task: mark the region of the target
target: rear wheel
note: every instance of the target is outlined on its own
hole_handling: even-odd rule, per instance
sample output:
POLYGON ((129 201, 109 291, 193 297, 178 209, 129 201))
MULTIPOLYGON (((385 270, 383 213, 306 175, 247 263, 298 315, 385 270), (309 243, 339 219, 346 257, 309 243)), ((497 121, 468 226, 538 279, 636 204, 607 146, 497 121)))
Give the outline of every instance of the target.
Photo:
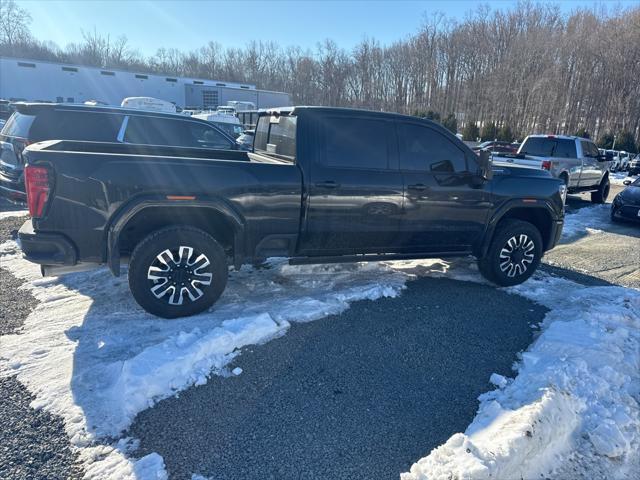
POLYGON ((607 175, 600 183, 597 190, 591 193, 591 199, 592 203, 602 204, 605 203, 610 191, 610 183, 607 175))
POLYGON ((204 231, 188 226, 173 226, 156 231, 145 238, 137 245, 131 257, 129 272, 129 283, 131 291, 137 303, 149 313, 165 318, 173 318, 194 315, 207 309, 220 297, 226 286, 228 271, 226 256, 223 248, 216 240, 204 231))
POLYGON ((543 253, 543 245, 541 236, 537 228, 529 222, 513 219, 508 219, 502 221, 497 227, 486 255, 478 261, 479 269, 486 279, 501 286, 510 286, 519 284, 527 280, 538 267, 543 253))

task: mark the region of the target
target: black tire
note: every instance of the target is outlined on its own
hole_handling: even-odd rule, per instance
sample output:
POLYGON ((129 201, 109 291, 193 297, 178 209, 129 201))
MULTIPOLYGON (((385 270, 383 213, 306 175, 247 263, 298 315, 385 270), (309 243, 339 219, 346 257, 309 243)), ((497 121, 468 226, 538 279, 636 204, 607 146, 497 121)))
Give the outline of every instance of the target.
POLYGON ((591 193, 591 203, 601 204, 605 203, 610 191, 610 183, 607 175, 601 182, 597 190, 591 193))
POLYGON ((565 186, 565 193, 563 199, 563 203, 566 204, 566 200, 568 195, 569 183, 569 181, 568 174, 564 173, 562 173, 559 178, 564 184, 565 186))
POLYGON ((539 231, 532 223, 515 219, 507 219, 500 222, 495 231, 486 255, 478 261, 479 270, 486 279, 500 286, 510 286, 519 284, 527 280, 538 267, 543 253, 543 242, 539 231))
POLYGON ((207 309, 220 297, 226 286, 228 274, 227 258, 224 249, 211 235, 199 229, 188 226, 172 226, 151 233, 136 246, 130 260, 129 269, 129 285, 136 302, 145 310, 154 315, 165 318, 174 318, 194 315, 207 309), (181 285, 180 290, 175 287, 181 285))
POLYGON ((616 217, 616 213, 617 209, 612 205, 610 213, 610 221, 618 223, 620 220, 616 217))

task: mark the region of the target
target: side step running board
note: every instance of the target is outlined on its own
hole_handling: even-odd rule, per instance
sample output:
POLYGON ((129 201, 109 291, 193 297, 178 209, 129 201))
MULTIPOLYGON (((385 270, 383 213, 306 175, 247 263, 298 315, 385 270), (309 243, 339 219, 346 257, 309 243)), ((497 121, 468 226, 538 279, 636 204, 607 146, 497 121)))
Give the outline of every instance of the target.
POLYGON ((290 258, 288 264, 293 265, 332 263, 346 263, 357 262, 380 261, 403 260, 451 257, 458 257, 468 255, 472 255, 472 251, 461 251, 457 252, 443 252, 408 254, 365 254, 334 256, 317 256, 298 257, 290 258))

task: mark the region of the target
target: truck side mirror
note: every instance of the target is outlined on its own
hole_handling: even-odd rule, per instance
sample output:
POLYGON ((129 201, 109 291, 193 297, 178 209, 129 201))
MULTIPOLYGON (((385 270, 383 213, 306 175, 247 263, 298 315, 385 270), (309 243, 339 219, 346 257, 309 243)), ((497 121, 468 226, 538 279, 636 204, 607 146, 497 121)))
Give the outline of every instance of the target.
POLYGON ((487 180, 491 180, 493 176, 493 173, 491 157, 489 150, 484 149, 479 151, 478 161, 479 165, 479 174, 482 179, 487 180))

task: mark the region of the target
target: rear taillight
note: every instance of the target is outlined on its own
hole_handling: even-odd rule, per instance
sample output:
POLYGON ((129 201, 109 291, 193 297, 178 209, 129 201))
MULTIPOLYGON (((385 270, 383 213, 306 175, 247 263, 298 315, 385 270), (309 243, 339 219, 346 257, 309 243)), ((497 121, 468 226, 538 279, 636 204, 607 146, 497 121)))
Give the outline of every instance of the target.
POLYGON ((542 163, 541 168, 545 170, 550 170, 551 168, 551 161, 547 160, 543 160, 542 163))
POLYGON ((29 211, 31 217, 37 218, 42 216, 44 211, 45 206, 49 198, 50 191, 49 174, 48 168, 28 165, 25 168, 25 186, 29 211))

